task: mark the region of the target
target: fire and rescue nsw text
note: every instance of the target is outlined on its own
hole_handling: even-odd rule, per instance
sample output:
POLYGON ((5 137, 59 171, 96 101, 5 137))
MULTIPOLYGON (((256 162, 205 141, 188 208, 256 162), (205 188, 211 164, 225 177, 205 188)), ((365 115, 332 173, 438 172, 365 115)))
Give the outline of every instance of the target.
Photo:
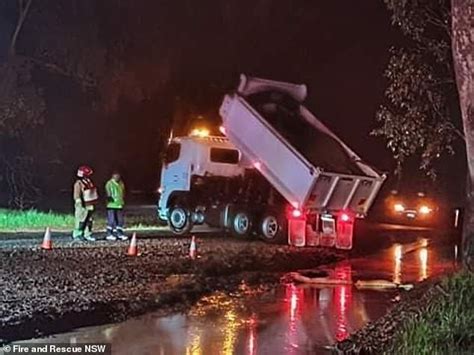
POLYGON ((111 355, 111 344, 100 343, 92 344, 42 344, 18 344, 4 345, 0 350, 0 354, 8 355, 11 354, 90 354, 111 355))

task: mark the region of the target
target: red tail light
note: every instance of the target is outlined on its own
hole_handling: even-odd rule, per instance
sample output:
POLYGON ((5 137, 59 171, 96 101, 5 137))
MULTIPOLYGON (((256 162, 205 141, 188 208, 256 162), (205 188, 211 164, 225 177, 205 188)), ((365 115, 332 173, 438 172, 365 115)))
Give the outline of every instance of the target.
POLYGON ((350 219, 349 215, 348 215, 344 213, 343 212, 340 217, 342 221, 346 222, 350 220, 350 219))
POLYGON ((296 208, 290 205, 291 206, 288 206, 286 211, 286 215, 288 219, 301 219, 305 217, 304 211, 302 209, 298 208, 296 208))
POLYGON ((292 214, 293 217, 298 218, 302 216, 303 214, 301 210, 299 209, 293 209, 292 214))
POLYGON ((340 221, 344 222, 348 222, 352 220, 353 219, 351 215, 347 213, 344 212, 339 215, 339 217, 340 221))

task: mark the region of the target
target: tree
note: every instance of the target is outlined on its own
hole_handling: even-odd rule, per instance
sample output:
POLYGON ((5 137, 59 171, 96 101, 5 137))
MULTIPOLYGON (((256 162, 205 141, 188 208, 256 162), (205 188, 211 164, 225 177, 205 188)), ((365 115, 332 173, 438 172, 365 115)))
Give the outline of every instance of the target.
POLYGON ((392 49, 392 55, 385 74, 388 81, 386 93, 386 101, 377 112, 377 121, 382 125, 372 133, 384 137, 397 162, 399 171, 407 158, 412 156, 419 157, 420 167, 434 178, 436 173, 435 164, 444 154, 454 154, 453 144, 456 138, 465 141, 469 168, 466 218, 463 233, 464 260, 466 266, 472 267, 474 251, 474 121, 473 113, 474 31, 474 0, 416 0, 383 0, 392 15, 392 23, 400 28, 409 40, 408 48, 392 49))
MULTIPOLYGON (((66 78, 76 83, 86 90, 96 88, 100 73, 103 69, 105 53, 99 44, 97 20, 85 25, 74 19, 87 16, 93 19, 96 3, 92 1, 74 1, 65 3, 52 0, 37 2, 30 0, 0 1, 0 15, 3 15, 2 24, 8 37, 8 45, 0 50, 0 167, 4 175, 3 180, 8 186, 10 205, 21 208, 30 206, 38 199, 40 191, 36 185, 36 180, 31 173, 45 155, 45 143, 42 148, 42 156, 32 145, 34 132, 43 133, 39 129, 45 121, 47 107, 42 89, 33 76, 41 72, 66 78)), ((53 160, 52 156, 48 154, 48 159, 53 160)))
POLYGON ((32 4, 32 0, 25 1, 18 1, 18 13, 16 21, 7 50, 6 59, 0 66, 0 133, 11 135, 16 135, 27 126, 34 126, 40 124, 44 110, 44 104, 39 92, 35 87, 31 85, 31 64, 22 57, 17 56, 17 47, 18 39, 32 4))
POLYGON ((0 64, 0 145, 2 153, 0 157, 0 164, 9 192, 9 201, 11 205, 22 208, 36 200, 39 195, 31 176, 31 158, 16 148, 24 132, 43 123, 45 108, 45 103, 39 90, 32 83, 31 74, 32 66, 30 62, 17 55, 17 45, 19 37, 31 8, 32 0, 17 2, 17 18, 13 28, 10 41, 6 50, 6 59, 0 64))
POLYGON ((381 123, 381 127, 375 129, 372 133, 377 136, 384 136, 387 140, 387 145, 393 154, 397 164, 397 174, 401 171, 403 165, 407 158, 418 155, 420 159, 420 168, 433 178, 436 176, 435 164, 444 153, 450 155, 454 153, 453 145, 456 138, 464 138, 455 121, 457 108, 450 103, 448 92, 453 93, 454 81, 448 78, 443 78, 438 75, 434 67, 424 61, 424 56, 416 51, 403 49, 391 49, 392 54, 385 75, 389 83, 385 93, 386 101, 378 110, 376 116, 377 121, 381 123))
POLYGON ((468 171, 468 180, 467 205, 463 235, 463 255, 464 264, 472 270, 474 267, 474 0, 452 0, 452 50, 460 107, 465 135, 468 171))
POLYGON ((432 177, 436 177, 436 163, 445 155, 454 154, 453 146, 456 139, 464 139, 460 126, 459 113, 450 46, 450 13, 449 0, 426 0, 416 1, 384 0, 392 15, 392 23, 400 28, 408 40, 407 48, 391 48, 391 56, 385 74, 388 84, 385 94, 385 100, 375 116, 381 127, 374 130, 372 134, 384 137, 397 163, 397 173, 400 173, 403 164, 409 156, 418 156, 420 163, 420 168, 432 177))

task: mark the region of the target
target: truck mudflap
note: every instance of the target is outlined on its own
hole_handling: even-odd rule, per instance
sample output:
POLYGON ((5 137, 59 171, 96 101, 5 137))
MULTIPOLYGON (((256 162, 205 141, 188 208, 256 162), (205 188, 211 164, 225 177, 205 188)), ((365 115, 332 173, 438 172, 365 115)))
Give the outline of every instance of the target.
POLYGON ((354 224, 355 220, 352 218, 346 219, 348 220, 343 220, 339 218, 336 225, 336 238, 335 245, 337 249, 344 249, 348 250, 352 249, 353 241, 354 228, 354 224))
POLYGON ((297 247, 312 246, 331 247, 348 250, 352 249, 353 242, 354 224, 355 218, 347 213, 340 213, 336 216, 328 214, 303 216, 298 218, 288 218, 288 244, 297 247))
POLYGON ((288 220, 288 244, 293 246, 302 247, 306 245, 306 226, 307 224, 305 219, 299 219, 293 218, 288 220))

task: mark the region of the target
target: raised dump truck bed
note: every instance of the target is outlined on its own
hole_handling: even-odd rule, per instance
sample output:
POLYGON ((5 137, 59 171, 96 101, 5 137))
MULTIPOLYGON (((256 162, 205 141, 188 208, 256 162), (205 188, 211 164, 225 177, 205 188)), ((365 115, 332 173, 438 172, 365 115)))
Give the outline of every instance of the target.
POLYGON ((160 219, 167 222, 175 234, 189 234, 195 225, 206 224, 235 237, 259 237, 270 243, 287 243, 297 246, 320 246, 347 249, 352 248, 355 217, 362 217, 367 213, 385 177, 364 162, 332 132, 303 106, 306 95, 306 86, 253 78, 242 76, 238 90, 225 96, 220 109, 226 138, 192 134, 187 137, 176 137, 170 140, 162 167, 159 206, 158 210, 160 219))
POLYGON ((285 199, 295 207, 315 210, 322 213, 327 212, 348 211, 361 216, 367 213, 385 177, 361 160, 359 156, 346 145, 307 109, 302 105, 307 93, 306 86, 248 77, 242 74, 238 90, 224 98, 220 111, 227 137, 260 172, 285 199))

